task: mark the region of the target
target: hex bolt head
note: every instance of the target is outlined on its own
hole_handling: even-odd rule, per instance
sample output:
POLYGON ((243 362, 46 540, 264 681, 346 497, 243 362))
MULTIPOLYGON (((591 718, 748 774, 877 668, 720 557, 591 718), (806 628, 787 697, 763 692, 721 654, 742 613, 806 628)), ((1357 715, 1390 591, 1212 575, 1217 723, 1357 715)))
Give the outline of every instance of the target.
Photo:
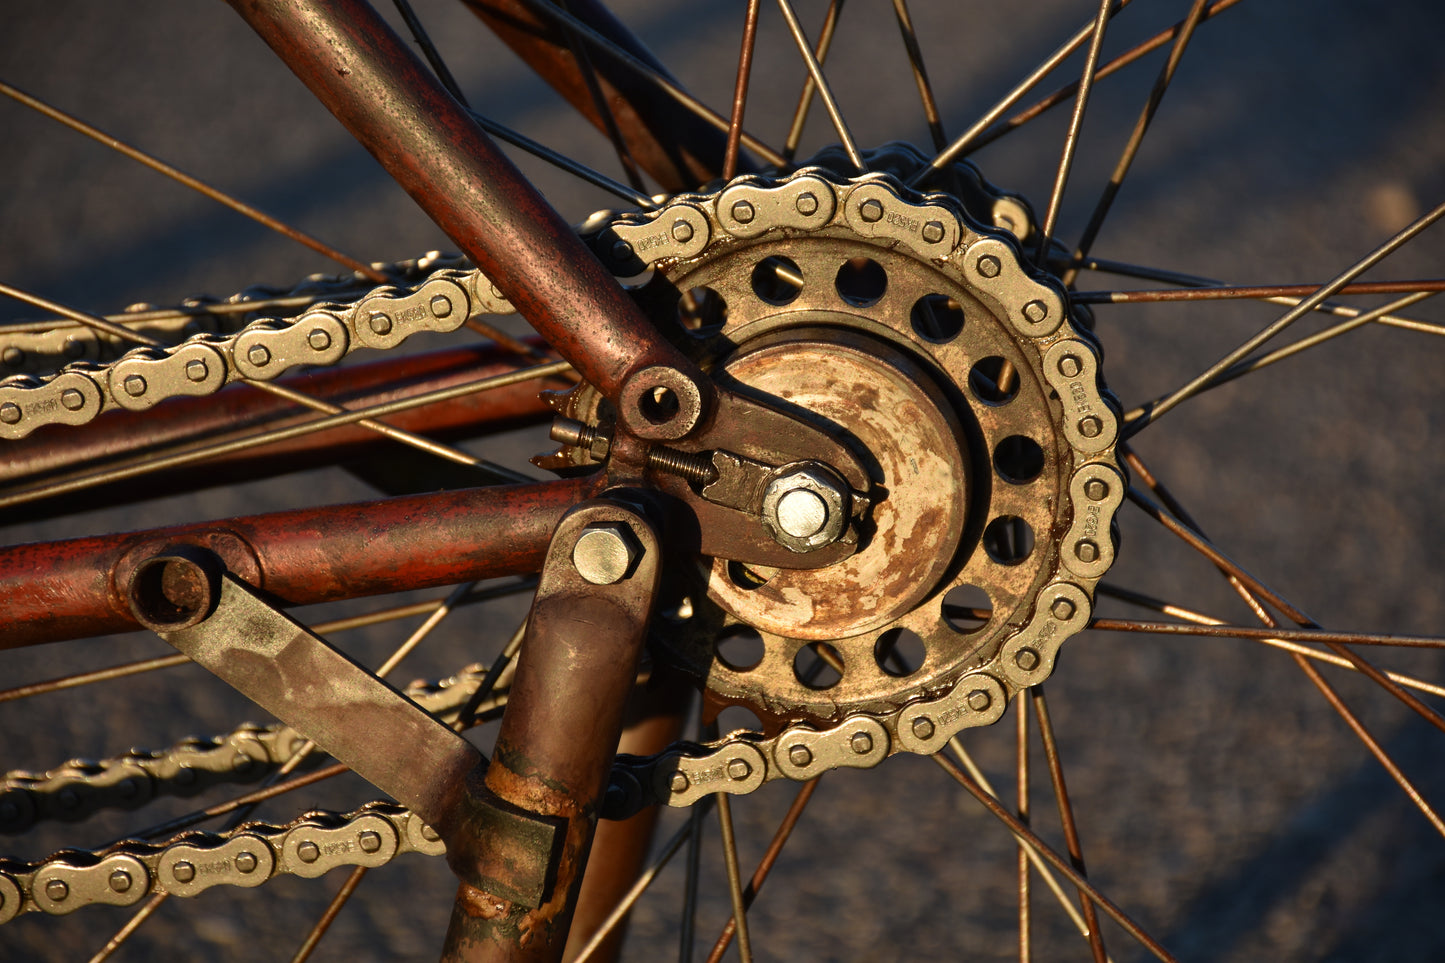
POLYGON ((1032 300, 1023 305, 1023 313, 1026 319, 1030 322, 1036 324, 1043 322, 1048 316, 1048 307, 1041 300, 1032 300))
POLYGON ((735 758, 730 761, 727 766, 727 772, 729 777, 735 781, 741 781, 746 779, 752 774, 752 767, 746 760, 735 758))
POLYGON ((429 305, 432 315, 437 318, 447 318, 453 313, 453 305, 451 300, 444 295, 436 295, 430 300, 429 305))
POLYGON ((127 394, 133 397, 138 397, 145 394, 147 388, 147 384, 144 378, 137 374, 133 374, 126 377, 123 381, 123 387, 127 394))
POLYGON ((680 771, 673 773, 670 779, 670 789, 675 794, 680 794, 684 792, 689 788, 690 782, 686 774, 680 771))
POLYGON ((992 699, 989 693, 981 689, 977 689, 969 693, 966 700, 969 707, 976 712, 981 712, 987 710, 992 703, 992 699))
POLYGON ((247 353, 247 358, 250 363, 257 367, 263 367, 270 362, 271 355, 268 349, 262 345, 257 344, 252 346, 247 353))
POLYGON ((595 585, 613 585, 628 576, 642 556, 643 550, 628 526, 617 522, 604 522, 587 525, 574 545, 572 558, 575 569, 584 580, 595 585))
POLYGON ((298 858, 305 863, 314 863, 320 858, 320 850, 318 845, 314 841, 307 840, 299 844, 296 851, 298 858))
POLYGON ((677 219, 674 223, 671 230, 671 236, 677 243, 684 244, 692 240, 694 236, 694 229, 688 221, 681 219, 677 219))
POLYGON ((1086 563, 1091 563, 1097 560, 1099 556, 1099 550, 1096 543, 1086 539, 1076 543, 1074 547, 1074 553, 1079 560, 1086 563))
POLYGON ((868 223, 875 223, 881 220, 884 215, 884 209, 882 203, 875 199, 867 199, 860 205, 859 212, 862 220, 868 223))
POLYGON ((739 200, 732 205, 731 214, 734 219, 740 223, 747 224, 752 222, 755 217, 756 213, 755 209, 751 203, 745 200, 739 200))
POLYGON ((111 890, 117 893, 125 893, 132 887, 133 881, 130 873, 122 869, 117 869, 109 876, 108 883, 111 890))
POLYGON ((932 738, 935 732, 935 727, 932 721, 926 717, 918 717, 912 724, 912 732, 914 736, 922 740, 927 740, 932 738))
POLYGON ((358 834, 358 842, 362 850, 367 853, 375 853, 380 850, 382 843, 381 837, 377 832, 368 830, 358 834))
POLYGON ((924 240, 929 243, 937 243, 943 240, 945 235, 945 229, 943 223, 939 221, 929 221, 922 226, 921 235, 924 240))
POLYGON ((1053 603, 1050 610, 1054 617, 1061 620, 1069 620, 1074 614, 1075 610, 1075 606, 1073 602, 1066 598, 1058 598, 1053 603))
POLYGON ((797 538, 808 538, 822 529, 828 518, 828 508, 822 497, 815 492, 805 489, 795 489, 785 493, 779 500, 777 507, 777 519, 779 528, 788 534, 797 538))
POLYGON ((1040 663, 1040 657, 1037 651, 1031 648, 1024 647, 1020 649, 1016 654, 1014 659, 1017 666, 1024 671, 1031 671, 1037 667, 1040 663))
POLYGON ((248 851, 244 851, 235 856, 234 863, 236 869, 243 874, 248 874, 256 870, 258 863, 257 857, 252 853, 248 851))
POLYGON ((20 367, 24 362, 26 357, 23 350, 14 346, 10 346, 5 349, 3 353, 3 361, 5 365, 12 367, 20 367))
POLYGON ((1086 497, 1092 501, 1100 501, 1104 499, 1108 496, 1110 490, 1108 485, 1105 481, 1096 478, 1088 480, 1084 486, 1084 490, 1086 497))
POLYGON ((819 202, 817 196, 810 192, 804 192, 795 199, 795 208, 798 213, 806 217, 815 214, 819 208, 819 202))
POLYGON ((84 397, 80 391, 72 388, 62 392, 61 398, 61 402, 64 407, 69 410, 74 411, 80 410, 85 405, 85 401, 84 397))
POLYGON ((64 901, 69 896, 69 887, 63 880, 57 879, 50 879, 45 886, 45 893, 52 900, 56 902, 64 901))
POLYGON ((806 767, 813 761, 813 754, 805 745, 793 745, 789 750, 788 755, 789 760, 794 766, 801 767, 806 767))
POLYGON ((1102 422, 1098 417, 1090 415, 1085 417, 1079 421, 1078 426, 1080 433, 1089 438, 1097 437, 1102 431, 1103 426, 1102 422))
POLYGON ((200 382, 205 380, 208 375, 209 371, 208 367, 205 361, 200 359, 194 359, 186 363, 185 370, 186 377, 192 382, 200 382))
POLYGON ((194 865, 187 861, 178 861, 172 868, 172 874, 175 880, 181 883, 189 883, 195 878, 196 872, 194 865))
POLYGON ((860 731, 854 734, 850 740, 850 747, 857 755, 865 755, 869 753, 873 750, 873 739, 869 733, 860 731))
POLYGON ((1062 375, 1069 378, 1077 377, 1082 370, 1082 364, 1080 360, 1077 356, 1069 354, 1060 358, 1057 364, 1057 368, 1062 375))
POLYGON ((307 338, 308 345, 314 350, 319 352, 327 350, 332 345, 332 339, 329 333, 322 328, 318 327, 310 331, 307 338))
POLYGON ((979 274, 986 278, 995 278, 1000 274, 1002 266, 1000 259, 992 255, 983 255, 976 261, 976 267, 979 274))
POLYGON ((11 402, 0 404, 0 422, 7 424, 17 424, 21 419, 23 413, 19 406, 11 402))
POLYGON ((384 313, 378 312, 371 314, 368 320, 369 327, 375 334, 382 335, 386 335, 392 331, 393 325, 392 319, 384 313))

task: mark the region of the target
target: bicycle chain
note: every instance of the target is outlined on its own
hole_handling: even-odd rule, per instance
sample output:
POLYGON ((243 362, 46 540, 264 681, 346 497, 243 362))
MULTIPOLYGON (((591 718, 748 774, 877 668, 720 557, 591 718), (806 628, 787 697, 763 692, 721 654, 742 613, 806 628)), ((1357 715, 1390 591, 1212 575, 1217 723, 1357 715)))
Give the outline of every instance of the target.
MULTIPOLYGON (((839 223, 880 244, 905 246, 924 259, 957 264, 977 292, 992 300, 1020 337, 1041 346, 1045 377, 1064 402, 1064 433, 1082 462, 1068 485, 1074 511, 1059 571, 1037 596, 1031 619, 1008 638, 987 671, 968 672, 945 692, 913 701, 887 716, 857 713, 826 729, 795 725, 770 738, 751 731, 737 731, 710 744, 679 744, 651 758, 618 756, 602 811, 606 818, 624 818, 649 805, 687 806, 712 793, 746 794, 775 779, 809 780, 833 768, 872 768, 894 751, 934 754, 962 730, 998 721, 1012 692, 1048 678, 1061 642, 1087 625, 1093 606, 1087 590, 1113 562, 1112 520, 1125 488, 1111 453, 1119 416, 1100 388, 1098 352, 1090 337, 1066 320, 1065 295, 1027 265, 1008 236, 979 226, 982 218, 1018 224, 1022 216, 1012 195, 991 194, 1015 206, 967 213, 951 195, 914 193, 885 173, 843 180, 823 168, 805 168, 785 178, 743 177, 716 192, 677 195, 650 213, 598 212, 578 229, 613 274, 631 280, 661 263, 695 257, 717 238, 745 240, 778 228, 799 236, 839 223)), ((419 330, 456 330, 473 314, 510 313, 512 309, 481 272, 448 265, 410 287, 376 288, 352 304, 313 304, 296 318, 259 317, 228 336, 202 333, 166 350, 136 349, 107 365, 76 361, 45 380, 22 374, 0 381, 0 437, 19 437, 43 423, 84 423, 108 407, 148 407, 165 397, 212 392, 245 377, 269 379, 298 364, 331 364, 360 347, 391 348, 419 330)), ((57 853, 37 865, 0 861, 0 923, 27 909, 64 914, 90 901, 130 906, 152 891, 191 896, 215 884, 255 886, 281 872, 315 877, 338 865, 380 865, 401 852, 441 853, 443 849, 405 809, 378 802, 348 815, 307 814, 283 827, 252 823, 225 834, 188 834, 158 845, 124 841, 101 851, 57 853)), ((47 800, 80 785, 120 800, 116 772, 137 770, 153 781, 142 757, 126 757, 96 772, 76 765, 38 781, 47 800)), ((242 729, 204 749, 185 743, 170 753, 225 754, 235 767, 241 756, 271 763, 282 729, 268 746, 260 730, 242 729)), ((157 767, 175 760, 162 752, 157 767)))
MULTIPOLYGON (((64 850, 32 863, 0 857, 0 924, 27 910, 62 915, 92 903, 128 906, 155 892, 191 897, 215 885, 257 886, 281 872, 315 878, 338 866, 378 866, 405 852, 444 855, 446 845, 419 817, 402 807, 378 800, 346 815, 314 810, 283 826, 249 822, 223 833, 186 832, 158 844, 127 839, 96 850, 64 850)), ((19 834, 45 818, 76 822, 103 808, 132 809, 160 795, 190 796, 219 783, 254 781, 290 760, 306 741, 296 730, 279 724, 264 728, 248 725, 209 740, 186 740, 162 752, 134 752, 100 761, 72 761, 41 776, 11 771, 0 784, 0 833, 19 834)), ((452 722, 487 675, 487 667, 472 664, 446 680, 411 683, 404 694, 443 722, 452 722)), ((483 716, 502 701, 497 698, 478 707, 483 716)))

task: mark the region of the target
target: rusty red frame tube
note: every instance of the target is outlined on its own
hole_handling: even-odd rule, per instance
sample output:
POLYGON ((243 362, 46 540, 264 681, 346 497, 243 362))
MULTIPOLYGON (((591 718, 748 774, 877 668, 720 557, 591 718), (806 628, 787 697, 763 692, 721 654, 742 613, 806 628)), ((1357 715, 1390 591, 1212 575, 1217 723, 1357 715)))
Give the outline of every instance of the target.
POLYGON ((214 551, 239 578, 288 605, 302 605, 537 571, 541 566, 553 529, 566 511, 591 493, 595 477, 530 485, 492 487, 281 512, 116 535, 100 536, 0 548, 0 597, 5 599, 7 630, 0 643, 5 648, 139 629, 125 597, 134 566, 170 546, 191 545, 214 551))
POLYGON ((627 377, 646 366, 661 365, 680 370, 706 390, 707 383, 695 366, 659 334, 601 263, 377 13, 363 0, 229 0, 233 7, 449 237, 482 269, 518 310, 584 378, 614 400, 627 377))

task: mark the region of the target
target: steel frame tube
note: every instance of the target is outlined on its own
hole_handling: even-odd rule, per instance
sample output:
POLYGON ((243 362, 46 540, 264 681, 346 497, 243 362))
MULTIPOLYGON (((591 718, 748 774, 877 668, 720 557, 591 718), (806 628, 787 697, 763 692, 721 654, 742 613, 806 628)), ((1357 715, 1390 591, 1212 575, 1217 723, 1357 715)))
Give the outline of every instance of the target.
POLYGON ((471 257, 537 331, 590 382, 614 400, 628 375, 655 364, 677 369, 698 383, 702 374, 660 335, 600 262, 377 13, 363 0, 228 0, 234 8, 465 254, 471 257))
POLYGON ((171 546, 188 545, 212 551, 241 579, 288 605, 302 605, 539 571, 553 530, 566 511, 591 493, 595 478, 526 485, 492 487, 276 513, 115 535, 0 548, 0 597, 5 599, 8 627, 0 646, 7 648, 139 629, 126 600, 126 590, 135 565, 171 546))

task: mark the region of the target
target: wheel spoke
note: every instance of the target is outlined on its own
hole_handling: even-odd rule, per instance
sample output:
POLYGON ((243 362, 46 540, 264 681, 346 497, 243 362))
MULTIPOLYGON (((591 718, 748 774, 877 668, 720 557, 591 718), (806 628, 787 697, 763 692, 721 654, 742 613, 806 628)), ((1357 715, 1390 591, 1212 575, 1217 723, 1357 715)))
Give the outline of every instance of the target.
MULTIPOLYGON (((804 810, 819 784, 821 777, 816 777, 803 784, 795 796, 743 893, 744 910, 751 907, 759 894, 804 810)), ((734 916, 729 918, 708 957, 706 963, 719 963, 725 954, 737 931, 738 917, 734 916)))
POLYGON ((748 95, 749 82, 754 51, 761 0, 749 0, 745 16, 743 34, 739 56, 722 176, 724 180, 731 180, 737 173, 743 123, 748 95))
POLYGON ((701 852, 704 812, 701 806, 694 805, 689 814, 689 822, 692 828, 689 838, 684 880, 683 903, 679 937, 679 963, 691 963, 693 956, 699 878, 700 874, 701 852))
MULTIPOLYGON (((803 88, 800 93, 782 153, 787 162, 791 162, 795 155, 800 142, 805 124, 816 90, 816 84, 810 72, 805 77, 803 88)), ((830 0, 829 7, 822 25, 814 56, 821 68, 825 63, 844 0, 830 0)))
POLYGON ((1074 885, 1084 891, 1091 900, 1156 957, 1166 963, 1177 963, 1174 957, 1116 905, 1106 897, 1091 883, 1074 869, 1067 859, 1051 848, 954 763, 942 754, 935 754, 929 757, 1016 835, 1026 841, 1074 885))
MULTIPOLYGON (((1026 826, 1030 824, 1028 713, 1028 700, 1022 693, 1015 701, 1016 730, 1015 735, 1017 814, 1020 823, 1026 826)), ((1020 838, 1017 842, 1017 880, 1019 963, 1032 963, 1030 868, 1030 849, 1020 838)))
MULTIPOLYGON (((1304 297, 1318 290, 1321 285, 1239 286, 1224 286, 1177 289, 1155 289, 1124 291, 1085 291, 1071 293, 1071 301, 1082 304, 1115 304, 1242 299, 1272 300, 1283 297, 1304 297)), ((1346 285, 1335 292, 1338 296, 1409 293, 1438 293, 1445 290, 1445 279, 1429 279, 1380 282, 1361 282, 1346 285)), ((1082 264, 1084 255, 1079 254, 1075 256, 1082 264)))
POLYGON ((554 166, 645 210, 654 210, 658 205, 641 190, 624 184, 544 145, 475 111, 470 111, 471 118, 489 134, 514 146, 554 166))
MULTIPOLYGON (((586 47, 574 31, 569 29, 564 31, 569 47, 581 70, 581 74, 605 133, 613 147, 619 162, 629 182, 638 193, 644 193, 644 185, 641 173, 623 137, 615 115, 603 91, 594 65, 586 47)), ((571 13, 567 0, 557 0, 557 6, 571 13)))
POLYGON ((843 147, 858 172, 863 173, 867 170, 860 153, 823 73, 789 0, 778 0, 778 4, 801 56, 813 81, 843 147))
POLYGON ((269 215, 86 123, 7 84, 0 82, 0 93, 40 113, 197 192, 330 259, 378 284, 387 283, 390 279, 378 269, 346 255, 317 239, 269 215))
POLYGON ((408 0, 393 0, 396 8, 438 79, 456 101, 465 108, 470 106, 465 96, 450 70, 433 43, 421 20, 417 16, 408 0))
MULTIPOLYGON (((999 101, 930 161, 929 165, 918 172, 908 183, 910 187, 919 188, 934 173, 942 169, 954 160, 981 146, 981 135, 1049 74, 1088 41, 1094 33, 1096 22, 1092 18, 1020 81, 999 101)), ((1111 13, 1121 11, 1132 0, 1118 0, 1111 13)))
POLYGON ((327 932, 341 910, 367 874, 367 866, 357 866, 350 873, 340 889, 306 937, 291 959, 291 963, 305 963, 327 932))
POLYGON ((736 933, 741 963, 752 963, 752 951, 738 857, 729 797, 725 792, 715 793, 725 863, 734 919, 737 924, 736 933))
POLYGON ((1065 189, 1070 175, 1079 135, 1092 90, 1105 33, 1111 14, 1112 0, 1102 0, 1094 24, 1086 57, 1075 98, 1074 108, 1064 142, 1058 169, 1037 241, 1036 260, 1041 263, 1054 232, 1065 189))
MULTIPOLYGON (((1035 119, 1054 107, 1067 102, 1074 97, 1078 89, 1078 81, 1065 85, 1014 116, 1007 121, 979 134, 968 149, 979 149, 1035 119)), ((1182 20, 1098 67, 1096 80, 1105 78, 1167 43, 1176 36, 1185 24, 1182 20)), ((1239 0, 1217 0, 1206 9, 1202 19, 1206 20, 1241 1, 1239 0)))
POLYGON ((1124 426, 1120 435, 1126 438, 1131 437, 1185 400, 1197 394, 1221 373, 1240 361, 1333 295, 1356 277, 1375 265, 1445 215, 1445 203, 1442 203, 1369 253, 1285 314, 1234 349, 1199 375, 1167 396, 1139 417, 1124 426))
MULTIPOLYGON (((1027 690, 1032 700, 1039 725, 1039 730, 1052 785, 1071 862, 1082 878, 1086 877, 1087 873, 1073 808, 1068 794, 1061 756, 1059 752, 1043 686, 1039 685, 1027 690)), ((1088 939, 1095 963, 1106 963, 1107 958, 1094 905, 1082 888, 1079 895, 1085 922, 1089 930, 1088 939)))
POLYGON ((900 29, 933 143, 936 153, 945 150, 947 142, 932 88, 926 72, 920 47, 906 0, 894 0, 895 15, 900 29))
POLYGON ((100 951, 90 958, 89 963, 102 963, 110 958, 116 950, 120 948, 165 902, 169 895, 168 893, 157 893, 148 900, 111 938, 100 951))

